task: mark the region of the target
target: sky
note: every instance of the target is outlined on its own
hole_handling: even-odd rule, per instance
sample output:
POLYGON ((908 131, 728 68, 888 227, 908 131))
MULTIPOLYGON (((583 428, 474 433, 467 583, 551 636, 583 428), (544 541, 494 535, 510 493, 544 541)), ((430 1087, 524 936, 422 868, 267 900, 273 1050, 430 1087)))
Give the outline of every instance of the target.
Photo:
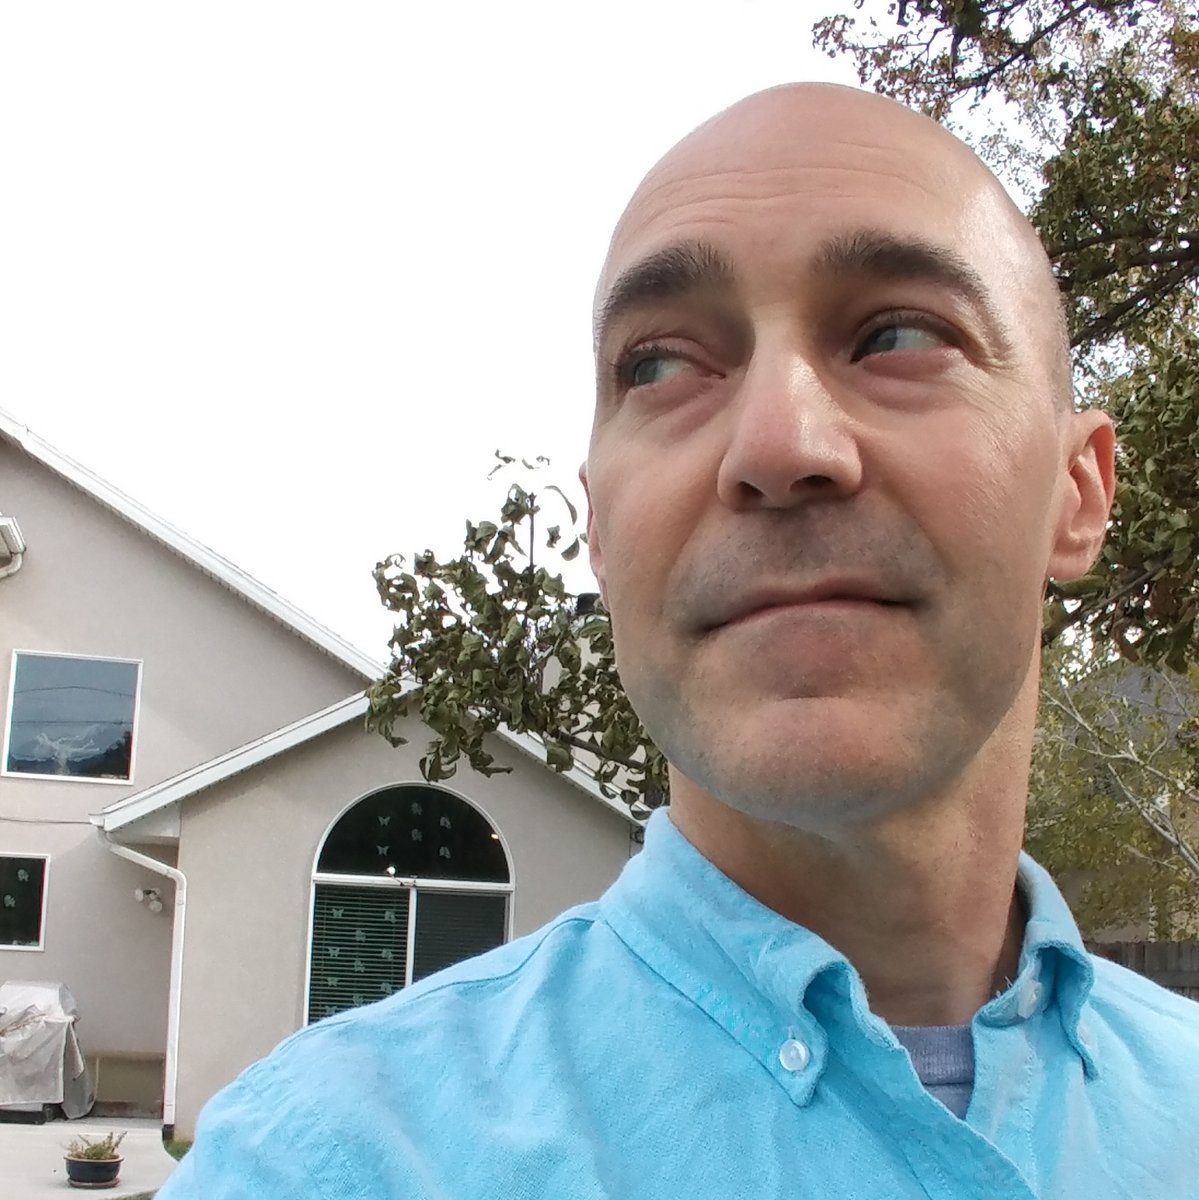
MULTIPOLYGON (((609 0, 595 5, 214 0, 201 4, 65 2, 0 6, 0 329, 0 405, 44 438, 376 657, 384 659, 391 618, 380 606, 370 572, 390 552, 458 551, 465 520, 491 517, 498 507, 493 452, 551 458, 545 479, 580 495, 575 475, 586 451, 593 388, 590 337, 591 296, 612 227, 641 176, 676 139, 730 102, 761 88, 798 78, 856 82, 851 68, 811 49, 811 24, 833 6, 796 0, 609 0)), ((586 567, 574 565, 567 580, 578 591, 592 587, 586 567)))

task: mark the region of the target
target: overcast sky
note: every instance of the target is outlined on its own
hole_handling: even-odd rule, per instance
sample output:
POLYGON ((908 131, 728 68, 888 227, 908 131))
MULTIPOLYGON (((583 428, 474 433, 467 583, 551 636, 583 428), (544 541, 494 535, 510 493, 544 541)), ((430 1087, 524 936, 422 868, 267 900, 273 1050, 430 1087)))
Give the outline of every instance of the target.
POLYGON ((555 481, 572 484, 587 443, 592 387, 589 336, 590 295, 612 225, 641 175, 678 136, 743 94, 795 78, 854 81, 849 67, 812 52, 809 27, 830 6, 797 0, 607 0, 602 4, 254 3, 87 2, 0 6, 0 328, 0 405, 67 453, 244 568, 350 640, 383 658, 388 627, 369 573, 389 551, 456 550, 465 517, 491 516, 494 492, 484 483, 495 450, 552 457, 555 481))

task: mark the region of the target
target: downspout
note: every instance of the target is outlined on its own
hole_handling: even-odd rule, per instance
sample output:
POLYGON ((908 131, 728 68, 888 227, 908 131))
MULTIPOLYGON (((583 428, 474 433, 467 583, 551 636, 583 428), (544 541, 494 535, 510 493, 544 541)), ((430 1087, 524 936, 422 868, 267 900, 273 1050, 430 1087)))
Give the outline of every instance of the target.
POLYGON ((178 1048, 180 1020, 182 971, 187 893, 186 878, 182 871, 112 840, 107 831, 99 830, 102 839, 111 852, 151 871, 168 877, 173 881, 175 893, 170 972, 163 1105, 163 1137, 169 1139, 174 1135, 178 1064, 178 1048))
POLYGON ((0 569, 0 579, 2 579, 15 574, 21 567, 23 559, 23 554, 18 553, 13 555, 10 562, 0 569))

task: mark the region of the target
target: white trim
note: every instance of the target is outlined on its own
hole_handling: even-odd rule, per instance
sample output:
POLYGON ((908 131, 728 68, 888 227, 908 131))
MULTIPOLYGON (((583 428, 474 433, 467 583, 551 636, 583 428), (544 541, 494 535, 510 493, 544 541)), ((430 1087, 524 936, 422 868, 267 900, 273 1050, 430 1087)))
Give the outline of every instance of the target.
POLYGON ((514 890, 514 885, 482 881, 448 880, 419 877, 401 877, 330 873, 319 873, 313 876, 314 882, 334 885, 373 888, 384 890, 392 887, 409 888, 456 893, 474 893, 511 894, 514 890))
POLYGON ((305 944, 306 951, 305 958, 303 990, 300 997, 301 1009, 298 1015, 297 1028, 303 1028, 309 1026, 310 997, 312 976, 313 942, 315 931, 315 898, 316 878, 310 875, 310 890, 307 914, 307 928, 305 944))
MULTIPOLYGON (((648 817, 636 817, 624 802, 617 797, 606 795, 589 771, 577 765, 565 772, 555 772, 570 781, 637 827, 643 827, 648 817)), ((531 757, 547 770, 551 770, 545 759, 545 748, 542 741, 530 733, 514 731, 504 725, 497 732, 499 737, 531 757)))
POLYGON ((365 695, 357 693, 311 715, 183 772, 111 805, 92 817, 92 821, 107 832, 113 832, 158 810, 201 791, 365 714, 369 705, 365 695))
POLYGON ((0 434, 67 481, 187 561, 342 664, 369 679, 381 678, 385 666, 343 639, 222 556, 192 538, 39 437, 10 414, 0 408, 0 434))
POLYGON ((96 784, 125 787, 133 786, 136 769, 137 750, 139 743, 139 722, 141 706, 141 692, 145 660, 120 656, 14 648, 11 653, 11 662, 7 713, 2 751, 0 755, 0 777, 45 780, 78 784, 96 784), (64 659, 133 665, 137 668, 133 704, 129 775, 124 779, 63 774, 43 774, 8 770, 7 766, 10 748, 15 694, 15 679, 19 654, 34 657, 56 657, 64 659))
MULTIPOLYGON (((319 711, 110 805, 91 818, 95 825, 111 833, 159 810, 184 799, 367 713, 370 704, 364 694, 356 693, 319 711)), ((618 813, 637 828, 645 824, 617 799, 603 796, 595 780, 581 768, 563 774, 565 778, 618 813)), ((404 786, 439 787, 456 795, 482 812, 500 835, 511 872, 514 866, 511 851, 502 831, 477 801, 440 783, 430 784, 422 780, 407 780, 381 786, 404 786)), ((505 730, 500 733, 504 739, 535 759, 548 772, 540 742, 534 737, 505 730)), ((341 815, 365 796, 383 788, 378 787, 352 800, 341 811, 341 815)))
POLYGON ((41 913, 39 923, 39 942, 35 945, 27 945, 0 943, 0 951, 31 952, 41 952, 45 951, 50 869, 52 855, 48 853, 22 853, 3 851, 0 854, 0 859, 41 859, 44 863, 42 879, 41 913))
POLYGON ((416 928, 417 910, 419 899, 416 889, 412 889, 409 893, 408 903, 404 977, 404 988, 411 987, 415 954, 416 928))

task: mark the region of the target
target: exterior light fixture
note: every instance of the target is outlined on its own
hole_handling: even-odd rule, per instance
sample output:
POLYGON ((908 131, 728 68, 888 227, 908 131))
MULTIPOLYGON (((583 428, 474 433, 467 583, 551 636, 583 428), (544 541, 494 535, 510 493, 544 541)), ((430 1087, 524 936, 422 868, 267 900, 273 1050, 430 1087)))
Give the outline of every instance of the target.
POLYGON ((157 889, 148 889, 136 888, 134 891, 135 900, 139 903, 146 903, 151 912, 158 913, 162 911, 163 907, 160 895, 157 889))
POLYGON ((9 557, 15 557, 24 553, 26 548, 25 542, 16 519, 10 516, 0 516, 0 541, 3 545, 9 557))
POLYGON ((26 547, 25 541, 15 518, 7 516, 0 516, 0 563, 0 579, 14 574, 20 569, 26 547))

